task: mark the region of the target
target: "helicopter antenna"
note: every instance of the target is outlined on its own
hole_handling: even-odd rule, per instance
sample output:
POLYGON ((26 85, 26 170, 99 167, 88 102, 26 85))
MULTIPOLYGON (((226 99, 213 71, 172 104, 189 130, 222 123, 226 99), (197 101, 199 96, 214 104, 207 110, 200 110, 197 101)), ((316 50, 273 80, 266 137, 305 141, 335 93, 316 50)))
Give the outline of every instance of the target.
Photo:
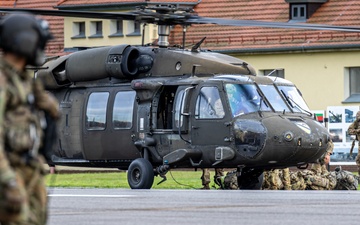
POLYGON ((191 52, 198 52, 198 48, 200 48, 200 46, 206 38, 205 36, 204 38, 203 38, 197 43, 192 47, 191 52))
POLYGON ((182 48, 185 49, 185 43, 186 33, 187 29, 185 24, 183 27, 183 39, 182 48))
POLYGON ((143 26, 142 39, 142 46, 144 46, 145 30, 146 25, 147 27, 147 23, 144 23, 143 26))

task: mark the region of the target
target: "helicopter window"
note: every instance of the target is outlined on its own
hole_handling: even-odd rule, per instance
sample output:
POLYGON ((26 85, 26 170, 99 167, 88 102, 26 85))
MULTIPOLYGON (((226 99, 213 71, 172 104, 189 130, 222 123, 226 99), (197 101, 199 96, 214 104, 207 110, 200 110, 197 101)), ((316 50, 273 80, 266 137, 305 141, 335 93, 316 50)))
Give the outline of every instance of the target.
POLYGON ((131 128, 132 124, 133 109, 134 105, 135 95, 135 91, 123 91, 125 92, 120 92, 116 94, 114 103, 113 114, 112 122, 113 122, 114 129, 131 128))
POLYGON ((278 86, 279 90, 283 93, 284 97, 288 100, 289 104, 292 108, 293 110, 297 112, 301 112, 306 111, 304 112, 309 112, 310 110, 304 100, 296 87, 292 86, 278 86))
POLYGON ((259 85, 260 88, 263 93, 273 107, 275 111, 283 111, 290 112, 290 110, 286 104, 284 100, 281 96, 277 90, 274 85, 259 85))
POLYGON ((222 102, 220 98, 219 92, 217 88, 215 87, 202 87, 201 90, 197 99, 196 108, 195 118, 198 119, 211 119, 222 118, 226 115, 225 114, 222 102))
POLYGON ((185 92, 184 90, 180 90, 176 98, 175 112, 174 116, 175 120, 175 126, 177 127, 181 127, 183 124, 183 116, 180 117, 180 114, 182 112, 183 112, 185 106, 182 103, 183 97, 185 92), (179 119, 179 117, 180 118, 180 122, 179 119), (181 110, 180 108, 181 106, 181 110))
MULTIPOLYGON (((244 114, 258 111, 260 107, 260 100, 261 98, 258 93, 256 89, 256 86, 252 84, 227 84, 226 83, 225 88, 230 106, 233 116, 236 116, 244 114)), ((262 107, 265 107, 264 103, 262 107)))
POLYGON ((106 112, 109 95, 109 93, 107 92, 100 92, 96 93, 91 93, 87 104, 86 115, 86 128, 90 130, 104 130, 106 125, 106 112))

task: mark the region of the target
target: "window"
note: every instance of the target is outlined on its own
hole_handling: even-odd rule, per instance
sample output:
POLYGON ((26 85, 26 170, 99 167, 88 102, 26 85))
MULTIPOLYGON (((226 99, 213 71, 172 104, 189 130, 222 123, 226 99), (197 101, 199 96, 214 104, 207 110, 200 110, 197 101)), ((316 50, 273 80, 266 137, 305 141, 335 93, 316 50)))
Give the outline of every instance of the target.
POLYGON ((285 78, 284 71, 284 69, 264 69, 266 70, 261 70, 259 71, 259 75, 270 76, 278 77, 283 78, 285 78))
POLYGON ((197 99, 195 113, 195 118, 200 119, 211 119, 222 118, 226 115, 225 114, 222 102, 220 98, 219 92, 217 88, 215 87, 202 87, 200 91, 199 95, 197 99))
POLYGON ((140 23, 136 21, 128 21, 128 27, 127 32, 128 34, 126 35, 131 36, 137 36, 141 35, 140 28, 140 23))
POLYGON ((131 128, 132 126, 132 121, 134 105, 135 95, 135 91, 123 91, 125 92, 120 92, 116 94, 115 99, 113 111, 113 116, 112 120, 114 128, 115 129, 131 128))
POLYGON ((86 128, 89 130, 104 130, 106 126, 106 114, 109 95, 109 93, 107 92, 99 92, 95 93, 91 93, 89 97, 86 109, 86 128))
POLYGON ((111 20, 110 23, 110 35, 109 35, 110 37, 115 36, 123 36, 123 20, 111 20))
POLYGON ((306 13, 306 5, 304 4, 292 4, 291 7, 291 18, 292 20, 301 21, 306 21, 307 16, 306 13))
POLYGON ((102 37, 103 30, 102 21, 94 21, 90 23, 90 34, 91 36, 89 37, 102 37))
POLYGON ((175 127, 180 128, 178 127, 182 127, 183 123, 183 116, 180 114, 184 111, 184 107, 183 100, 185 92, 184 90, 180 90, 176 97, 175 103, 176 102, 174 115, 175 123, 175 127))
POLYGON ((347 103, 356 102, 360 102, 360 67, 347 67, 349 68, 345 68, 345 82, 347 86, 345 89, 346 92, 348 97, 344 102, 347 103))
POLYGON ((85 36, 85 22, 74 22, 73 25, 73 37, 71 38, 84 38, 85 36))

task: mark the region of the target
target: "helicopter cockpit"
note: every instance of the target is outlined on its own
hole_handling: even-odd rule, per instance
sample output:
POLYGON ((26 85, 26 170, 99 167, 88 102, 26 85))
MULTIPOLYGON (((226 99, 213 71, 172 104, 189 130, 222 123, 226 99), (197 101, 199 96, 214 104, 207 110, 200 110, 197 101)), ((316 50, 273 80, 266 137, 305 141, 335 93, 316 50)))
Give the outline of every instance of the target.
POLYGON ((269 111, 291 113, 305 113, 309 114, 310 110, 301 95, 298 89, 290 82, 284 79, 273 77, 271 77, 272 82, 264 84, 246 83, 234 83, 230 82, 224 84, 226 95, 233 117, 236 117, 241 115, 260 111, 264 112, 269 111))

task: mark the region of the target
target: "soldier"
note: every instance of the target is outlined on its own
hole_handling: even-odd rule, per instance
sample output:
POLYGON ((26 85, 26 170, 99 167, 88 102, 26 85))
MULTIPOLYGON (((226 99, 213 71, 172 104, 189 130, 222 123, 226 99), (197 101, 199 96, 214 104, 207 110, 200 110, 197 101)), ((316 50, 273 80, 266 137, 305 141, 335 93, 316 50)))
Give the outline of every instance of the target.
POLYGON ((291 190, 291 183, 290 172, 289 168, 286 168, 282 169, 275 169, 267 171, 264 172, 264 177, 263 182, 262 189, 267 190, 291 190))
POLYGON ((47 216, 47 195, 44 180, 44 159, 38 152, 45 146, 44 131, 48 124, 44 116, 55 119, 59 117, 58 102, 44 91, 42 84, 38 80, 34 80, 25 70, 26 65, 38 66, 44 63, 44 49, 47 42, 51 38, 46 21, 37 19, 33 15, 22 13, 14 13, 4 17, 0 24, 0 45, 3 55, 0 59, 0 173, 0 221, 2 225, 11 224, 46 224, 47 216))
MULTIPOLYGON (((358 142, 358 153, 356 159, 356 164, 358 168, 358 174, 360 177, 360 111, 358 111, 356 115, 356 118, 354 122, 348 127, 348 134, 351 135, 355 135, 355 140, 353 141, 357 140, 358 142)), ((352 151, 353 145, 350 151, 350 154, 352 154, 352 151)))
MULTIPOLYGON (((210 185, 209 187, 210 181, 210 171, 208 168, 204 168, 203 170, 202 168, 202 174, 201 178, 203 187, 202 189, 210 189, 210 185)), ((221 179, 224 175, 224 171, 223 168, 215 168, 214 182, 222 189, 223 189, 223 184, 221 180, 221 179)))
POLYGON ((335 188, 336 184, 336 177, 326 169, 330 162, 330 157, 333 153, 333 148, 334 146, 332 140, 330 139, 324 156, 319 159, 317 163, 312 164, 311 170, 306 170, 302 172, 305 182, 307 185, 307 189, 316 190, 332 190, 335 188))

